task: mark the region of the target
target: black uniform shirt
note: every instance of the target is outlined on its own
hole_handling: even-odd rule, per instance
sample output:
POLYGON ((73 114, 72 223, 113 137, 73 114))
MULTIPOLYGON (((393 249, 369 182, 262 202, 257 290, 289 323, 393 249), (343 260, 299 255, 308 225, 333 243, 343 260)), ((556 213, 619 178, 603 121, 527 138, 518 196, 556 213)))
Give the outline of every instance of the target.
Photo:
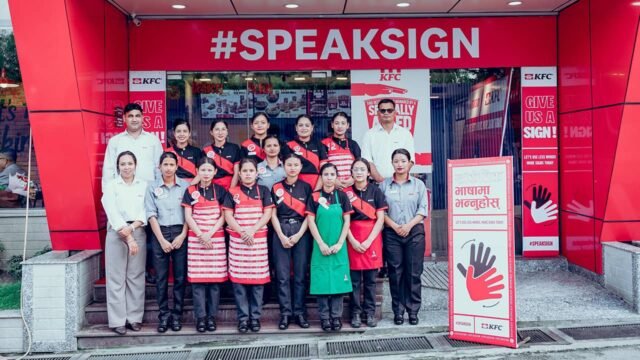
MULTIPOLYGON (((323 190, 313 192, 320 194, 320 198, 326 199, 326 206, 329 206, 335 203, 336 198, 335 194, 337 193, 339 202, 344 214, 349 214, 353 213, 353 210, 350 201, 345 193, 339 190, 335 190, 331 193, 327 193, 323 190)), ((309 198, 307 206, 307 213, 315 215, 317 213, 317 209, 322 205, 314 200, 313 193, 309 198)))
MULTIPOLYGON (((250 152, 248 148, 244 146, 243 147, 244 141, 242 145, 241 143, 241 157, 244 158, 248 158, 252 159, 258 163, 262 162, 264 159, 259 157, 254 150, 251 155, 250 152)), ((252 136, 247 140, 250 140, 257 147, 261 147, 264 151, 264 139, 258 139, 254 136, 252 136)))
MULTIPOLYGON (((270 193, 269 189, 264 186, 256 184, 254 186, 248 187, 244 185, 239 186, 241 191, 250 198, 257 200, 261 200, 263 208, 266 208, 274 206, 270 193)), ((224 202, 223 207, 225 209, 235 209, 236 203, 233 198, 233 196, 230 191, 224 202)))
MULTIPOLYGON (((199 184, 195 186, 200 194, 199 196, 203 196, 207 200, 211 201, 214 200, 214 188, 215 190, 215 196, 221 207, 228 196, 226 190, 222 187, 216 184, 212 183, 207 187, 203 189, 199 184)), ((190 185, 185 192, 182 202, 182 207, 192 207, 196 202, 192 194, 192 188, 190 185)), ((195 196, 198 197, 198 195, 195 196)))
MULTIPOLYGON (((364 202, 366 202, 371 205, 376 209, 376 212, 380 210, 384 210, 388 208, 385 197, 384 193, 374 184, 369 184, 362 190, 357 190, 355 186, 351 187, 352 191, 353 191, 355 196, 359 197, 364 202)), ((354 212, 351 216, 351 221, 362 220, 371 220, 370 218, 362 213, 360 209, 355 203, 351 202, 354 212)))
MULTIPOLYGON (((194 164, 196 168, 198 162, 204 155, 203 151, 197 147, 190 145, 188 145, 183 149, 178 148, 180 147, 174 146, 171 147, 179 156, 194 164)), ((192 174, 185 170, 179 166, 176 175, 180 178, 192 178, 198 173, 196 169, 196 174, 192 174)))
MULTIPOLYGON (((278 183, 283 185, 283 190, 289 193, 291 197, 300 201, 305 205, 305 210, 303 214, 306 212, 306 207, 308 203, 308 199, 311 197, 312 189, 308 183, 299 180, 292 184, 291 185, 287 184, 286 179, 278 183)), ((304 216, 293 210, 283 196, 279 196, 276 189, 272 187, 272 198, 276 205, 278 218, 282 221, 288 219, 295 219, 300 221, 304 221, 304 216)))
MULTIPOLYGON (((293 140, 302 148, 312 152, 317 155, 320 161, 320 164, 327 160, 327 156, 326 147, 320 142, 312 139, 308 142, 304 142, 298 139, 293 140)), ((311 162, 302 156, 302 165, 301 174, 317 174, 320 167, 319 165, 317 170, 311 162)), ((295 151, 289 147, 286 143, 281 152, 283 154, 283 158, 290 153, 295 151)))
MULTIPOLYGON (((221 147, 218 147, 212 144, 210 145, 213 149, 215 156, 222 156, 227 160, 235 165, 241 160, 241 156, 240 147, 236 144, 228 142, 221 147)), ((225 170, 220 168, 216 165, 217 172, 214 177, 216 179, 227 176, 233 176, 233 172, 229 172, 225 170)), ((211 157, 204 148, 203 150, 206 156, 211 157)))

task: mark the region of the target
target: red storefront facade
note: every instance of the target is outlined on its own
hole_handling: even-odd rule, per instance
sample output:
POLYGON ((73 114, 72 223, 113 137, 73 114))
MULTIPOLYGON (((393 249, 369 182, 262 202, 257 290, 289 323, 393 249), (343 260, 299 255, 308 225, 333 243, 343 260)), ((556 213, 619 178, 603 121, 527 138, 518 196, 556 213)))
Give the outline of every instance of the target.
POLYGON ((633 81, 640 70, 640 56, 635 49, 640 8, 631 6, 629 1, 581 0, 564 9, 556 16, 432 18, 345 19, 145 20, 139 28, 110 3, 102 0, 11 0, 10 6, 42 182, 53 248, 57 250, 100 249, 105 233, 105 219, 100 205, 102 160, 106 144, 106 134, 114 130, 114 109, 129 102, 129 71, 160 70, 220 71, 229 70, 331 70, 551 66, 558 67, 560 191, 560 252, 571 262, 597 273, 602 273, 601 242, 640 239, 640 205, 633 199, 640 199, 640 189, 634 185, 634 170, 640 162, 635 155, 633 140, 640 130, 635 112, 639 110, 640 87, 633 81), (211 41, 221 31, 225 37, 231 31, 235 34, 234 51, 211 51, 220 44, 211 41), (315 29, 315 33, 301 33, 300 29, 315 29), (407 39, 400 48, 399 38, 407 39), (369 37, 373 28, 380 30, 369 37), (248 28, 257 30, 246 34, 248 28))

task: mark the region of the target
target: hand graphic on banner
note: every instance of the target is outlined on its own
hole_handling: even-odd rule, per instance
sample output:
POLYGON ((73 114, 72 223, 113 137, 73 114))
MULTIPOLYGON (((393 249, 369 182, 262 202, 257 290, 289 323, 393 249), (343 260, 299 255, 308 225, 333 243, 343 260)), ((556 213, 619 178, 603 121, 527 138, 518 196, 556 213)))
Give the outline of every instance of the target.
POLYGON ((466 279, 466 284, 469 295, 472 301, 479 301, 493 299, 501 299, 503 295, 499 293, 505 286, 500 283, 503 279, 503 275, 497 275, 492 277, 497 271, 495 267, 490 269, 482 275, 475 277, 474 274, 475 270, 473 265, 470 265, 467 270, 466 279))
MULTIPOLYGON (((492 267, 497 257, 494 255, 490 257, 491 250, 490 246, 486 248, 486 252, 484 252, 484 243, 480 242, 476 256, 476 247, 475 243, 471 244, 469 266, 473 266, 475 270, 475 274, 478 276, 482 275, 488 270, 492 267)), ((457 267, 463 276, 467 276, 467 269, 465 269, 464 265, 458 262, 457 267)))
POLYGON ((537 224, 557 219, 558 210, 556 203, 555 205, 551 199, 551 193, 541 185, 533 188, 533 198, 531 203, 526 200, 522 203, 529 208, 532 219, 537 224))

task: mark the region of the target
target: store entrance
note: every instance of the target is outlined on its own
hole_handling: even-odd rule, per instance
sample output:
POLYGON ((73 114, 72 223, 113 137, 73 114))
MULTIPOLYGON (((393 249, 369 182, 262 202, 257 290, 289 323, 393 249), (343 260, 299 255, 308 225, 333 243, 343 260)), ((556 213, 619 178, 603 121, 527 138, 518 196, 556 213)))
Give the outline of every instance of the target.
MULTIPOLYGON (((432 152, 432 173, 420 176, 432 191, 431 248, 438 256, 447 254, 447 183, 446 160, 498 156, 514 156, 515 244, 516 253, 521 254, 522 246, 520 205, 521 201, 520 108, 520 70, 516 69, 483 69, 430 70, 430 82, 423 85, 430 87, 430 138, 415 132, 415 142, 430 141, 432 152)), ((271 124, 270 132, 285 140, 295 137, 294 123, 296 116, 303 114, 311 115, 315 123, 314 138, 321 139, 329 135, 329 120, 334 113, 342 111, 352 116, 350 71, 308 71, 304 72, 232 72, 204 73, 192 72, 168 73, 167 92, 167 130, 172 128, 174 119, 182 118, 191 121, 194 146, 202 147, 210 143, 209 126, 214 119, 223 118, 229 125, 230 142, 239 143, 251 136, 250 121, 255 113, 263 111, 269 115, 271 124)), ((361 141, 363 134, 349 134, 355 141, 361 141)), ((172 136, 169 130, 168 139, 172 136)))

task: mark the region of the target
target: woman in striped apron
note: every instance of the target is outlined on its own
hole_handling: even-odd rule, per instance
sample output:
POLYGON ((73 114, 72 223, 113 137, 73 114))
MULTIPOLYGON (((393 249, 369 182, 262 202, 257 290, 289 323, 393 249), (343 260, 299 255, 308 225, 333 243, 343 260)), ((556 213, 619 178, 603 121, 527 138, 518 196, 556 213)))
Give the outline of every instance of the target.
POLYGON ((348 115, 343 112, 338 112, 333 115, 331 122, 332 134, 333 135, 322 140, 327 150, 328 161, 336 165, 338 172, 338 177, 336 181, 336 187, 341 190, 352 185, 354 181, 351 175, 351 166, 355 158, 361 157, 361 151, 359 146, 356 141, 349 139, 346 135, 350 125, 348 115))
POLYGON ((199 162, 198 173, 200 184, 190 186, 184 194, 183 203, 185 210, 185 219, 189 227, 188 238, 187 279, 192 285, 194 312, 196 320, 196 330, 200 332, 216 330, 216 317, 220 295, 220 284, 228 279, 227 254, 223 227, 226 219, 222 215, 221 204, 227 196, 226 190, 212 182, 216 171, 212 158, 204 157, 199 162))
POLYGON ((213 182, 221 186, 227 190, 231 187, 236 187, 238 180, 238 164, 241 158, 241 151, 238 145, 227 141, 228 135, 228 126, 227 122, 221 119, 216 119, 211 123, 210 130, 210 134, 213 140, 212 144, 204 147, 203 151, 206 157, 213 159, 216 169, 216 173, 213 182))
POLYGON ((384 213, 388 207, 383 193, 375 184, 369 183, 370 165, 366 159, 358 158, 353 163, 351 169, 355 181, 354 185, 344 190, 350 200, 354 212, 351 216, 350 229, 347 238, 349 242, 348 250, 353 288, 351 295, 351 327, 360 328, 362 320, 370 327, 375 327, 377 323, 375 312, 376 274, 383 265, 383 246, 381 232, 384 226, 384 213), (365 300, 362 306, 361 297, 365 300))
POLYGON ((256 183, 257 175, 257 165, 253 159, 242 159, 239 166, 241 185, 230 189, 224 205, 225 217, 228 224, 229 242, 229 277, 232 282, 238 317, 238 331, 245 334, 250 328, 253 333, 259 331, 261 327, 260 322, 262 308, 264 285, 270 281, 267 240, 268 236, 268 230, 266 225, 271 219, 272 210, 274 206, 269 189, 256 183))
POLYGON ((202 150, 195 146, 191 145, 191 127, 188 121, 181 119, 175 119, 173 125, 174 140, 172 146, 167 147, 164 151, 174 153, 178 159, 178 170, 177 168, 176 176, 192 184, 196 185, 199 179, 193 180, 197 175, 197 170, 196 165, 200 159, 204 156, 202 150))

